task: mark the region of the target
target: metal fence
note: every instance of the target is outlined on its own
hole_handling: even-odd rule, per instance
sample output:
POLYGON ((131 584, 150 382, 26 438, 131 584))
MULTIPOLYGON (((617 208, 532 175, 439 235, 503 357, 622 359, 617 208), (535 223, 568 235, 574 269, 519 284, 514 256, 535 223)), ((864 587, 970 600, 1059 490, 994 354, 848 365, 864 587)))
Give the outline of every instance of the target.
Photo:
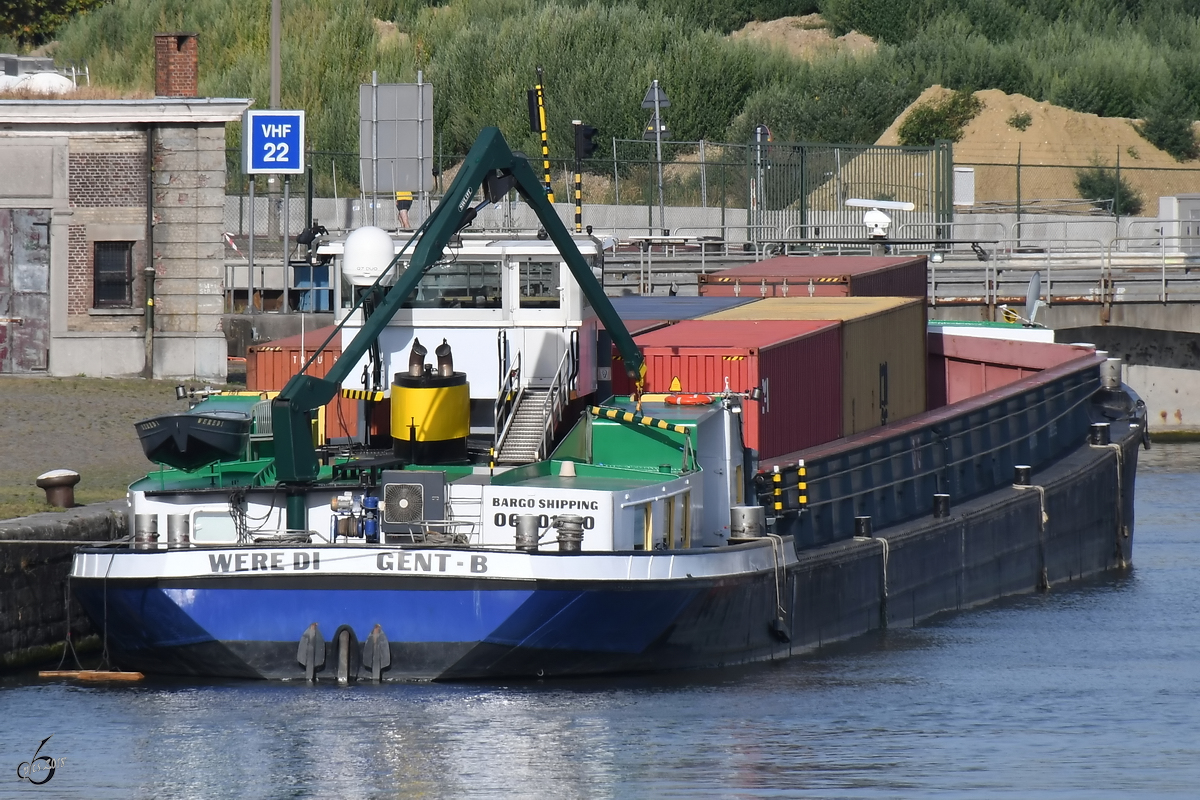
MULTIPOLYGON (((643 208, 646 230, 712 227, 712 209, 721 209, 719 227, 740 226, 757 242, 756 229, 779 239, 793 226, 852 224, 862 215, 843 206, 849 198, 912 201, 916 216, 897 221, 947 220, 952 212, 952 157, 949 143, 930 148, 781 143, 736 144, 708 142, 664 142, 660 162, 653 141, 611 139, 611 153, 584 161, 582 196, 583 204, 643 208), (727 211, 742 211, 736 223, 729 221, 727 211), (679 213, 681 209, 698 209, 692 218, 679 213)), ((262 217, 256 205, 256 233, 280 240, 280 218, 287 216, 293 234, 305 227, 311 188, 313 215, 329 228, 348 228, 364 222, 393 228, 397 220, 390 196, 361 195, 359 158, 355 153, 309 152, 309 173, 287 180, 290 209, 282 209, 285 184, 281 178, 257 177, 254 190, 268 216, 262 217)), ((239 151, 227 151, 227 197, 239 199, 227 206, 226 228, 237 237, 248 234, 248 177, 241 174, 239 151)), ((575 163, 569 159, 550 159, 550 187, 558 202, 570 202, 574 196, 575 163)), ((435 158, 435 190, 427 200, 425 213, 453 176, 458 164, 441 154, 435 158)), ((540 178, 542 165, 534 163, 540 178)), ((420 221, 422 208, 413 215, 420 221)))
POLYGON ((1138 166, 1136 159, 1112 158, 1102 164, 1036 164, 960 163, 955 166, 974 169, 974 204, 957 208, 960 213, 1015 213, 1020 217, 1037 214, 1069 214, 1095 216, 1156 216, 1159 212, 1158 197, 1200 193, 1200 168, 1192 167, 1153 168, 1138 166), (1090 178, 1090 186, 1080 182, 1090 178))

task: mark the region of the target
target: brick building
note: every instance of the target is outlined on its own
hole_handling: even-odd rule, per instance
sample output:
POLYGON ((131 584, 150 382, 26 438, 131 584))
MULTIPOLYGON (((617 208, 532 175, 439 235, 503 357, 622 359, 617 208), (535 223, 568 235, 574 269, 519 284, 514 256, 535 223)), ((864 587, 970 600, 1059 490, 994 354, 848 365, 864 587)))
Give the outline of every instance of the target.
POLYGON ((250 100, 196 98, 196 37, 190 33, 156 36, 156 91, 163 95, 149 100, 0 100, 0 372, 46 372, 59 375, 192 377, 217 381, 225 378, 226 347, 222 326, 224 268, 222 230, 225 177, 225 124, 241 117, 250 100))

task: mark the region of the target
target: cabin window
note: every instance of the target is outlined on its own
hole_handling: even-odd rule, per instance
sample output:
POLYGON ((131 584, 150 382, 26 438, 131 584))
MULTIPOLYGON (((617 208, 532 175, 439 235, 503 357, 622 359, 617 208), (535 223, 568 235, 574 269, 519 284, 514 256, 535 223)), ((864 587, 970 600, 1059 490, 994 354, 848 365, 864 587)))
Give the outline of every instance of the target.
POLYGON ((452 308, 477 309, 502 309, 501 284, 501 264, 496 261, 479 262, 455 259, 431 266, 419 283, 415 294, 404 303, 403 308, 447 309, 452 308))
POLYGON ((133 242, 123 241, 98 241, 94 243, 93 262, 93 308, 127 308, 133 305, 132 283, 133 279, 133 242))
POLYGON ((558 262, 521 261, 519 271, 520 309, 558 309, 560 305, 560 266, 558 262))

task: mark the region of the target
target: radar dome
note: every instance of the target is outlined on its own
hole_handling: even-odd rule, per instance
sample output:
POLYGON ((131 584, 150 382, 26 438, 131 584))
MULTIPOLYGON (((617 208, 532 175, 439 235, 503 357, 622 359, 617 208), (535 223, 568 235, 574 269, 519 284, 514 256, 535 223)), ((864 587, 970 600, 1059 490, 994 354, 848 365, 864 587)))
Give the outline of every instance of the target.
POLYGON ((350 233, 345 240, 342 270, 343 275, 352 285, 361 286, 371 285, 387 267, 395 256, 395 245, 391 236, 380 227, 366 226, 357 229, 350 233))

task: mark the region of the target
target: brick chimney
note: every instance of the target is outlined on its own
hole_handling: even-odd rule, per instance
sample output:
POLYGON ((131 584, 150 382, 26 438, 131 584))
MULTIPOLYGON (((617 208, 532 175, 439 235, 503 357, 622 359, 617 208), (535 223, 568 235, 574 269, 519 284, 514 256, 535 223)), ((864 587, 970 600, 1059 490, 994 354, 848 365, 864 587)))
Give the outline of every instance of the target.
POLYGON ((156 96, 179 97, 196 97, 198 93, 198 52, 197 45, 198 33, 165 33, 155 35, 155 92, 156 96))

